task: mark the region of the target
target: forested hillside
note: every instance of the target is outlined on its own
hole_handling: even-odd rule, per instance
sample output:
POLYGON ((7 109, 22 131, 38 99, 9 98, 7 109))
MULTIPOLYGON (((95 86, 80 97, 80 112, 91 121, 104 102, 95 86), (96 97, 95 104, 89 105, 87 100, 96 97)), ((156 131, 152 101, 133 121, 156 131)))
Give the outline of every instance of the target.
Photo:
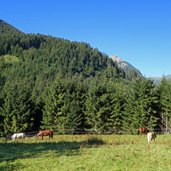
POLYGON ((156 86, 152 81, 133 76, 127 79, 125 71, 118 67, 111 58, 86 43, 72 42, 68 40, 37 34, 25 34, 2 20, 0 20, 0 117, 0 130, 1 134, 9 135, 10 133, 24 131, 33 131, 41 129, 53 129, 60 133, 68 133, 81 132, 90 130, 98 133, 108 131, 115 133, 136 133, 136 129, 140 126, 164 130, 170 118, 171 108, 171 85, 164 78, 160 86, 156 86))

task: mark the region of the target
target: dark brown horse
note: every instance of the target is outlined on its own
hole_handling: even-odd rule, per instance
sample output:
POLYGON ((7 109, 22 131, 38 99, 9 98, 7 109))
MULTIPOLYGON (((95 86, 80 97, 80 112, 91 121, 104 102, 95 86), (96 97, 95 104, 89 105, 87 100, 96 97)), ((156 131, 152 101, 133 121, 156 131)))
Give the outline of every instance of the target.
POLYGON ((149 129, 145 127, 140 127, 142 128, 138 128, 138 134, 147 134, 149 131, 149 129))
POLYGON ((36 134, 36 137, 42 137, 42 140, 44 136, 49 136, 49 138, 53 138, 53 134, 54 134, 52 130, 42 130, 41 132, 40 130, 38 134, 36 134))

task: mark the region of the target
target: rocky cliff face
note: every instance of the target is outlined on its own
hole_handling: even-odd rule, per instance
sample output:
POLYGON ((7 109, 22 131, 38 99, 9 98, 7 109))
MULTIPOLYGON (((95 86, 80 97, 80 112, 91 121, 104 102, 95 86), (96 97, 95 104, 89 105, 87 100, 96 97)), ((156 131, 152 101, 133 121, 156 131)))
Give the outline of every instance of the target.
POLYGON ((125 73, 127 78, 129 79, 137 77, 141 78, 143 77, 140 71, 133 66, 129 63, 121 59, 120 57, 114 55, 111 57, 114 62, 118 65, 118 67, 123 69, 125 73))

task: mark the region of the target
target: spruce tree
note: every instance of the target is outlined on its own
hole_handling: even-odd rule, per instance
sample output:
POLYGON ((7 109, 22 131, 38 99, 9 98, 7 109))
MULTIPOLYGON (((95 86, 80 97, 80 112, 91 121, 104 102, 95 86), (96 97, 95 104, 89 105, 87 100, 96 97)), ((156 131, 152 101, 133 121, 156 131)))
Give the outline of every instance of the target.
POLYGON ((125 113, 124 117, 125 121, 123 126, 125 130, 126 131, 132 133, 136 133, 138 127, 147 127, 152 129, 153 128, 156 126, 158 118, 157 118, 156 114, 157 112, 156 107, 158 104, 158 99, 156 94, 156 90, 155 86, 152 81, 148 80, 137 79, 139 80, 134 80, 128 90, 128 97, 126 98, 125 113))
POLYGON ((78 129, 82 129, 84 125, 84 99, 85 91, 83 86, 80 85, 83 84, 76 81, 78 80, 64 79, 57 78, 53 84, 49 87, 47 89, 46 96, 44 97, 45 101, 45 107, 43 113, 43 119, 42 124, 43 124, 42 128, 50 128, 62 133, 74 133, 74 131, 78 129))
POLYGON ((20 80, 16 79, 18 80, 13 79, 12 85, 11 82, 7 82, 4 87, 3 90, 3 97, 4 101, 2 106, 0 109, 0 113, 2 117, 3 115, 3 130, 5 134, 14 133, 12 132, 28 131, 32 129, 33 123, 33 103, 31 99, 31 86, 30 86, 28 81, 20 80))
POLYGON ((161 115, 162 127, 163 131, 168 132, 170 128, 171 124, 171 84, 163 77, 162 79, 159 87, 160 91, 160 97, 161 101, 160 99, 161 107, 161 115))

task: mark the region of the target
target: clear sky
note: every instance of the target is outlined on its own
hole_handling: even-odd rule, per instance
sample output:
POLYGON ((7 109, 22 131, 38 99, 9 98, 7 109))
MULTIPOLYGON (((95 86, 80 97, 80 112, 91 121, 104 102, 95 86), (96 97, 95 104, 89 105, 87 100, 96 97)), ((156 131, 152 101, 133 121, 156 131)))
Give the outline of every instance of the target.
POLYGON ((117 55, 134 66, 141 71, 144 76, 161 76, 171 74, 171 0, 0 0, 0 18, 11 24, 26 33, 40 33, 57 37, 68 39, 72 41, 81 41, 89 43, 92 47, 96 48, 110 56, 113 55, 117 55))

